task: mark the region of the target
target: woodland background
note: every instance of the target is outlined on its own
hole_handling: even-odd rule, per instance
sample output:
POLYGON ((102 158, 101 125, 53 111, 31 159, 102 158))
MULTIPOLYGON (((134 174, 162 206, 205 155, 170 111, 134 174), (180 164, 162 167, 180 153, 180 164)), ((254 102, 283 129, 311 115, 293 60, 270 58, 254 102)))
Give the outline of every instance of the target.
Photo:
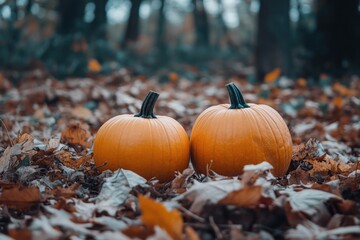
POLYGON ((360 207, 360 8, 358 0, 119 0, 0 0, 0 239, 170 239, 359 239, 360 207), (247 102, 269 105, 279 112, 288 126, 293 140, 293 156, 286 176, 276 178, 268 171, 272 168, 267 163, 248 167, 244 173, 235 178, 220 176, 213 172, 207 176, 195 173, 191 166, 168 183, 160 183, 155 179, 147 181, 135 173, 121 169, 114 172, 95 166, 92 153, 93 140, 99 127, 110 118, 119 114, 138 113, 142 100, 150 90, 160 92, 154 114, 170 116, 180 122, 190 136, 196 117, 209 106, 230 102, 224 86, 234 81, 241 89, 247 102))
MULTIPOLYGON (((204 71, 219 71, 226 68, 226 74, 244 74, 251 80, 263 80, 264 75, 276 68, 280 68, 283 74, 289 77, 304 77, 316 82, 323 73, 338 78, 359 73, 360 55, 360 32, 359 27, 360 21, 359 0, 281 0, 273 2, 262 0, 127 0, 65 0, 61 1, 31 0, 0 0, 0 68, 7 71, 14 70, 27 70, 41 68, 58 77, 86 75, 88 60, 95 59, 101 66, 101 73, 106 74, 122 67, 131 67, 135 73, 147 75, 160 70, 165 71, 170 70, 183 71, 189 78, 197 79, 186 67, 187 63, 204 71), (216 69, 210 64, 215 61, 220 61, 222 66, 216 69)), ((22 78, 14 73, 12 80, 17 81, 22 78)))

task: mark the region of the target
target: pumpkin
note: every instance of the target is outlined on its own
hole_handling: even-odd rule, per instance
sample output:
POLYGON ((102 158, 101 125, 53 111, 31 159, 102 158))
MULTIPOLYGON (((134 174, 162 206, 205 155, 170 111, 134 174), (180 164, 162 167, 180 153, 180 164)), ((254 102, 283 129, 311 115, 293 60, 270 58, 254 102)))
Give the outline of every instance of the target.
POLYGON ((266 161, 273 165, 273 174, 276 176, 282 176, 286 173, 290 163, 292 154, 292 142, 290 133, 286 124, 278 112, 269 106, 246 103, 240 90, 234 83, 229 83, 227 87, 229 94, 231 104, 223 104, 210 107, 201 113, 196 120, 191 133, 190 142, 191 161, 196 171, 200 173, 207 174, 209 169, 226 176, 235 176, 241 174, 245 165, 252 164, 256 164, 266 161))
POLYGON ((97 133, 94 142, 94 161, 97 166, 103 165, 104 169, 109 169, 114 171, 120 168, 131 170, 147 179, 155 177, 162 182, 172 180, 175 175, 175 171, 182 171, 189 166, 189 141, 188 136, 183 127, 175 120, 166 116, 154 116, 153 109, 159 95, 157 92, 150 91, 142 104, 140 113, 135 115, 127 114, 119 115, 112 118, 103 124, 97 133))

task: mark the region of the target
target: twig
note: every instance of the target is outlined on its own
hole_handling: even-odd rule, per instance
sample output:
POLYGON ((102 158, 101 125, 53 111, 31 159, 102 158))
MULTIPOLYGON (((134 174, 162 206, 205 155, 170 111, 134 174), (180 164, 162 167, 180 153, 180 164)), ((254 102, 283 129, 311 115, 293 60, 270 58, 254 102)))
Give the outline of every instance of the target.
POLYGON ((206 221, 205 219, 193 213, 187 209, 182 206, 179 206, 181 207, 177 207, 186 214, 193 218, 194 219, 202 223, 205 223, 206 221))
POLYGON ((0 120, 5 129, 11 145, 12 147, 14 145, 9 134, 9 132, 3 120, 0 118, 0 120))
POLYGON ((224 237, 221 232, 219 228, 214 221, 214 219, 211 215, 209 218, 210 227, 211 226, 215 233, 217 239, 224 239, 224 237))

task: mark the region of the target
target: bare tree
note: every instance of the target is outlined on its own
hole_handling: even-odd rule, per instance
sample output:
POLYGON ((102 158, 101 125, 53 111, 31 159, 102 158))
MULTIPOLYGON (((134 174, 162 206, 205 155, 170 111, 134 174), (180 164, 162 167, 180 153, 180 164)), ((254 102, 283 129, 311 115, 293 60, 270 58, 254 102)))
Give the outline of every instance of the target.
POLYGON ((205 47, 209 46, 210 42, 209 35, 209 27, 207 15, 204 5, 204 1, 202 0, 193 0, 194 10, 193 12, 195 29, 196 33, 196 45, 199 46, 205 46, 205 47))
POLYGON ((360 36, 360 31, 359 27, 360 21, 360 13, 358 9, 359 4, 359 0, 349 0, 345 1, 335 0, 317 0, 315 5, 316 17, 316 32, 313 37, 315 43, 313 47, 314 55, 312 66, 315 70, 317 74, 324 72, 339 76, 349 71, 358 71, 358 67, 360 63, 360 50, 359 46, 360 36))
POLYGON ((58 2, 58 9, 59 19, 57 32, 61 34, 68 34, 72 33, 81 32, 84 30, 84 14, 86 1, 84 0, 75 0, 77 1, 69 0, 62 0, 58 2))
POLYGON ((139 34, 140 17, 139 12, 140 14, 140 8, 142 1, 143 0, 131 0, 131 5, 130 12, 125 33, 122 44, 123 47, 125 47, 131 42, 135 42, 138 40, 139 34))
POLYGON ((92 22, 91 23, 91 30, 94 34, 96 37, 105 38, 106 32, 107 17, 106 6, 108 2, 108 0, 94 0, 95 8, 95 16, 92 22))
POLYGON ((264 75, 276 68, 281 68, 283 74, 288 75, 290 74, 291 64, 291 56, 290 23, 289 12, 290 4, 290 0, 280 0, 274 1, 264 0, 260 0, 260 9, 258 17, 257 49, 256 50, 256 60, 257 76, 258 80, 263 80, 264 75))

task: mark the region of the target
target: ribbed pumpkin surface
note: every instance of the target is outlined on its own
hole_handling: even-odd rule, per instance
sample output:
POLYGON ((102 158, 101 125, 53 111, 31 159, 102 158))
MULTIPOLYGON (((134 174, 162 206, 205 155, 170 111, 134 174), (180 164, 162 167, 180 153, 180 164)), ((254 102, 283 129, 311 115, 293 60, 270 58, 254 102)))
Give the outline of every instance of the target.
POLYGON ((188 166, 189 158, 189 142, 187 134, 180 124, 171 118, 163 116, 158 116, 157 119, 150 119, 135 117, 132 115, 121 115, 113 118, 106 122, 99 130, 96 136, 94 144, 94 160, 97 165, 107 162, 106 169, 115 170, 121 168, 132 170, 147 179, 155 177, 162 181, 172 180, 175 171, 182 171, 188 166))
POLYGON ((250 107, 238 109, 229 109, 230 104, 224 104, 211 107, 202 112, 194 124, 190 140, 191 151, 191 160, 196 171, 202 173, 206 174, 208 168, 220 174, 228 176, 233 176, 241 174, 245 165, 252 164, 257 164, 266 161, 274 166, 273 174, 277 176, 285 175, 290 163, 292 154, 292 142, 290 133, 286 124, 278 112, 268 106, 264 105, 248 104, 250 107))
POLYGON ((97 132, 94 143, 94 160, 96 165, 100 166, 106 163, 103 169, 109 169, 114 171, 120 168, 131 170, 148 179, 155 177, 162 182, 172 180, 175 176, 175 171, 182 171, 189 166, 189 142, 188 135, 180 124, 175 120, 169 117, 163 116, 154 116, 153 109, 159 94, 151 91, 145 99, 139 114, 133 115, 125 114, 114 117, 106 122, 97 132))

